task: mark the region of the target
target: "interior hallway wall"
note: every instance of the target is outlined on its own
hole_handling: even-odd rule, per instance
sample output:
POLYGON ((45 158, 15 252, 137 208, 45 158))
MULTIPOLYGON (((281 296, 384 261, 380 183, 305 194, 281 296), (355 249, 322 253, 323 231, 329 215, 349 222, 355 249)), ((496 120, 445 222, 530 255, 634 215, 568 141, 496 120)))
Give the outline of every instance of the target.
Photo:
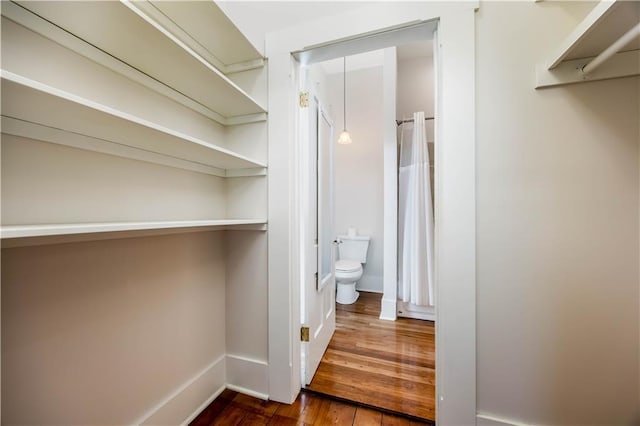
MULTIPOLYGON (((363 276, 356 287, 361 290, 379 292, 383 291, 383 183, 383 75, 381 66, 371 68, 349 71, 347 77, 347 125, 354 143, 347 145, 335 144, 335 225, 337 234, 345 234, 349 227, 355 227, 359 234, 372 236, 363 276)), ((341 73, 330 75, 327 79, 336 131, 336 139, 343 126, 343 77, 341 73)))
POLYGON ((534 90, 536 64, 544 60, 587 14, 596 3, 552 2, 482 2, 476 19, 477 115, 477 378, 478 411, 529 424, 567 425, 572 424, 628 424, 640 401, 638 385, 639 329, 639 246, 638 204, 639 78, 629 78, 534 90))

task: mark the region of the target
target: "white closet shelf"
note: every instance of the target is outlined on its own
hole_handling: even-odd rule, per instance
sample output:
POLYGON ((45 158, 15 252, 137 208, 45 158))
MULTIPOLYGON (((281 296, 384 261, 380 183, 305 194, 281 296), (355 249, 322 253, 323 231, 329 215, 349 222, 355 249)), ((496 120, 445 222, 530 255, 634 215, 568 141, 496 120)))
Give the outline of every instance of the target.
POLYGON ((640 31, 638 27, 640 16, 640 1, 601 0, 594 8, 559 45, 547 61, 537 66, 537 77, 536 88, 555 86, 576 83, 640 75, 640 31), (584 68, 589 64, 597 58, 598 65, 584 68), (598 66, 606 61, 603 67, 598 66))
POLYGON ((194 2, 158 0, 129 2, 129 5, 175 37, 225 74, 263 67, 265 62, 263 57, 226 15, 214 1, 200 1, 194 2))
POLYGON ((223 177, 265 175, 266 165, 209 142, 167 128, 132 115, 12 73, 2 70, 2 132, 15 135, 109 154, 197 171, 223 177))
POLYGON ((218 220, 202 220, 168 221, 124 222, 89 223, 63 224, 19 225, 1 226, 1 233, 2 239, 61 235, 96 233, 129 231, 146 230, 154 230, 184 228, 214 228, 247 225, 266 225, 266 219, 222 219, 218 220))
MULTIPOLYGON (((31 1, 9 2, 3 3, 2 14, 17 23, 179 102, 225 125, 229 125, 266 120, 266 109, 230 79, 211 62, 215 62, 225 69, 226 65, 211 51, 210 42, 195 39, 211 34, 201 29, 207 27, 202 20, 217 14, 219 21, 228 20, 215 4, 210 5, 196 23, 189 23, 189 14, 199 13, 190 7, 175 5, 160 6, 149 3, 128 2, 123 0, 94 2, 60 1, 53 2, 31 1), (179 23, 171 21, 174 15, 179 17, 179 23), (157 21, 162 16, 162 22, 157 21)), ((222 25, 222 30, 216 42, 234 51, 234 47, 250 45, 238 30, 229 30, 227 25, 222 25)), ((263 66, 264 61, 258 54, 257 58, 247 61, 247 67, 263 66)), ((239 64, 228 64, 229 69, 243 69, 239 64)))
MULTIPOLYGON (((222 219, 218 220, 155 221, 135 222, 80 223, 60 224, 20 225, 0 226, 0 232, 4 247, 12 247, 28 245, 37 245, 49 243, 55 243, 69 240, 50 239, 54 237, 73 236, 83 235, 85 240, 104 239, 106 233, 111 234, 107 238, 119 237, 126 233, 145 231, 144 235, 162 234, 180 232, 234 229, 264 231, 267 223, 266 219, 222 219)), ((139 232, 130 236, 140 236, 139 232)))

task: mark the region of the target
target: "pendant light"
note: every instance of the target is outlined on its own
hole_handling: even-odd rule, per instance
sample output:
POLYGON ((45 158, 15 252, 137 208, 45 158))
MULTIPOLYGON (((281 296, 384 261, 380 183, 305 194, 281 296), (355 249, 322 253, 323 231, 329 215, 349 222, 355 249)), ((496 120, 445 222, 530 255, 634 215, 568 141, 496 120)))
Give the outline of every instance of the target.
POLYGON ((346 56, 343 59, 343 126, 344 124, 343 130, 340 134, 338 140, 338 144, 351 144, 352 141, 346 126, 346 56))

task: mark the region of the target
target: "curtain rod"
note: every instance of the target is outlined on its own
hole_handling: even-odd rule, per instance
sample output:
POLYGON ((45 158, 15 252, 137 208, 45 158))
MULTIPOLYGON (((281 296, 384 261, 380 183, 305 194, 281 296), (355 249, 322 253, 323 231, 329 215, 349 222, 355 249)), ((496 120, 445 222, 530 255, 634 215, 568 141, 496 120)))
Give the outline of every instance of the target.
MULTIPOLYGON (((414 122, 414 119, 409 119, 405 120, 396 120, 397 126, 401 126, 400 125, 405 123, 414 122)), ((433 120, 436 118, 432 117, 425 117, 425 121, 433 120)))

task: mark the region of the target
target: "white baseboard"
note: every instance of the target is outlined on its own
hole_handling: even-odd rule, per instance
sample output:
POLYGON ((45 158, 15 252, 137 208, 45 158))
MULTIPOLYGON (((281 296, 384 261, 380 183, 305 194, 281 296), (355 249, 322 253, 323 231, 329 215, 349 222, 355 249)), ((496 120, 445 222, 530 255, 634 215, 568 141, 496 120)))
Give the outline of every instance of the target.
POLYGON ((476 426, 530 426, 528 424, 513 420, 503 418, 488 414, 478 413, 476 416, 476 426))
POLYGON ((179 425, 187 424, 194 418, 225 389, 226 376, 225 355, 217 359, 181 386, 174 392, 134 423, 138 425, 179 425), (198 407, 195 411, 192 407, 198 407))
POLYGON ((395 321, 397 318, 397 310, 396 312, 397 301, 394 299, 385 299, 383 296, 381 310, 380 319, 387 320, 395 321))
POLYGON ((234 385, 228 384, 227 389, 260 399, 264 400, 268 400, 269 398, 268 394, 255 392, 253 390, 234 385))
POLYGON ((187 426, 203 411, 228 387, 222 386, 215 392, 197 408, 179 425, 183 426, 187 426))
POLYGON ((252 359, 235 355, 227 355, 226 362, 226 366, 227 388, 252 396, 263 399, 268 399, 268 363, 264 361, 252 359))
POLYGON ((356 288, 357 291, 382 294, 384 292, 381 290, 376 288, 362 287, 360 287, 359 284, 356 288))
POLYGON ((401 317, 417 319, 424 320, 436 321, 436 315, 434 306, 417 306, 412 304, 408 302, 398 301, 397 304, 398 316, 401 317))
POLYGON ((365 273, 357 283, 356 286, 356 290, 361 291, 371 292, 378 293, 383 293, 383 276, 370 276, 365 273))

